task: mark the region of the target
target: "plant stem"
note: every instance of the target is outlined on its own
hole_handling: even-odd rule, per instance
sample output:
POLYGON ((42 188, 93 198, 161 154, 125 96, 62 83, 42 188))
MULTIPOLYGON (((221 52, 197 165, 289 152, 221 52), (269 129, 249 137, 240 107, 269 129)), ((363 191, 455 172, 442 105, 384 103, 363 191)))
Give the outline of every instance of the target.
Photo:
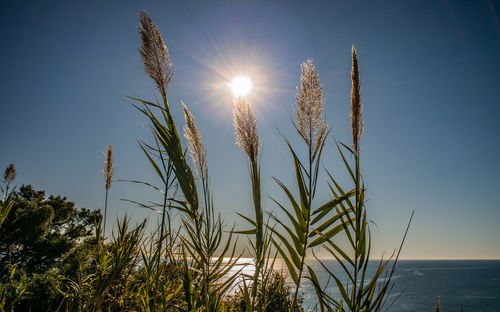
POLYGON ((309 185, 306 196, 307 196, 307 213, 306 226, 303 249, 303 253, 299 270, 298 281, 296 285, 295 293, 293 298, 291 307, 289 312, 293 311, 297 303, 297 298, 300 285, 303 273, 306 256, 308 239, 309 233, 310 220, 310 216, 312 201, 312 178, 313 180, 312 171, 312 167, 314 159, 313 160, 312 149, 313 144, 312 141, 312 131, 313 129, 311 120, 309 123, 309 142, 308 146, 309 166, 308 170, 309 178, 309 185))
MULTIPOLYGON (((250 165, 252 185, 252 189, 254 205, 255 212, 257 225, 256 238, 256 256, 255 271, 253 279, 252 292, 252 307, 255 307, 255 302, 257 295, 258 280, 262 266, 262 262, 263 260, 262 256, 263 252, 263 220, 261 203, 260 184, 260 171, 258 167, 258 160, 252 157, 250 160, 250 165)), ((262 310, 260 306, 258 310, 262 310)))
POLYGON ((107 210, 108 202, 108 188, 106 188, 105 197, 105 202, 104 217, 103 234, 104 238, 105 237, 106 221, 107 210))
POLYGON ((167 198, 168 190, 168 179, 166 184, 165 182, 165 190, 163 203, 162 220, 160 232, 159 248, 158 253, 158 265, 160 265, 162 249, 163 238, 164 234, 165 221, 166 213, 167 198))
POLYGON ((354 279, 353 288, 351 296, 351 302, 355 304, 354 308, 357 310, 359 306, 358 302, 361 298, 357 294, 357 282, 359 271, 358 265, 359 261, 360 254, 359 250, 360 244, 361 221, 362 209, 362 203, 360 203, 360 187, 359 156, 359 152, 355 151, 355 199, 355 213, 356 217, 355 240, 355 256, 354 279))

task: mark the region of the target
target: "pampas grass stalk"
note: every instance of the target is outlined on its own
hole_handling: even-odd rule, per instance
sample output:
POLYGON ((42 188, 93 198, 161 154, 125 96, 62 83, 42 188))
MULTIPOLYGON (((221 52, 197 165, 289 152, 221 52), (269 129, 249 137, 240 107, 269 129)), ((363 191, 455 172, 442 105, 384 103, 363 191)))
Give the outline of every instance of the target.
MULTIPOLYGON (((206 160, 206 150, 203 143, 195 122, 194 117, 185 104, 181 102, 183 107, 185 120, 184 135, 188 142, 188 148, 195 170, 202 182, 205 204, 205 214, 200 216, 198 213, 194 219, 194 233, 190 237, 195 244, 197 253, 199 256, 199 262, 203 278, 203 299, 206 307, 208 308, 209 304, 209 275, 210 260, 209 250, 203 247, 209 245, 202 242, 202 226, 205 225, 206 229, 206 233, 210 233, 211 219, 211 212, 208 191, 208 183, 207 179, 208 171, 206 160), (203 217, 205 218, 205 222, 203 222, 203 217)), ((187 228, 188 223, 185 223, 187 228)))
POLYGON ((309 59, 301 65, 301 71, 300 86, 296 96, 297 108, 295 113, 296 119, 295 124, 297 131, 308 147, 308 169, 306 173, 308 177, 307 182, 308 184, 305 197, 306 213, 305 218, 306 226, 304 240, 304 248, 298 269, 298 283, 297 281, 291 308, 291 312, 297 303, 297 298, 302 277, 304 270, 304 265, 306 257, 308 242, 312 201, 314 197, 317 175, 313 171, 314 162, 318 151, 320 147, 324 142, 324 138, 326 134, 326 123, 324 115, 324 108, 325 100, 322 87, 319 79, 319 75, 311 59, 309 59))
MULTIPOLYGON (((10 164, 4 171, 3 182, 4 186, 0 186, 1 191, 2 189, 2 199, 0 202, 0 227, 6 219, 12 208, 13 204, 13 198, 12 193, 9 193, 10 186, 15 179, 17 174, 14 164, 10 164)), ((0 301, 0 309, 1 307, 1 299, 0 301)), ((1 284, 0 286, 0 292, 1 290, 1 284)))
POLYGON ((351 77, 352 81, 351 100, 351 112, 350 116, 353 147, 353 149, 359 157, 359 145, 363 131, 364 126, 362 113, 363 109, 361 103, 361 95, 359 75, 359 69, 356 49, 354 45, 352 47, 352 64, 351 77))
POLYGON ((277 239, 272 239, 274 245, 282 257, 295 284, 295 290, 289 311, 295 311, 298 307, 298 301, 299 289, 304 276, 318 285, 313 269, 305 263, 309 249, 322 245, 326 240, 331 238, 340 232, 340 227, 336 224, 338 217, 329 215, 336 204, 336 200, 331 200, 313 210, 313 202, 315 195, 321 156, 328 134, 324 113, 325 100, 318 73, 312 61, 308 60, 301 65, 300 87, 297 88, 295 118, 293 124, 302 140, 307 144, 307 162, 302 162, 289 141, 285 138, 287 144, 293 158, 293 163, 298 191, 298 197, 294 196, 288 187, 278 179, 274 178, 288 198, 291 209, 287 209, 275 200, 281 210, 286 214, 291 225, 287 225, 280 218, 273 216, 274 220, 282 227, 283 231, 271 228, 270 230, 277 239), (325 235, 319 235, 323 230, 325 235))
POLYGON ((167 87, 174 73, 173 65, 170 59, 170 55, 161 35, 156 26, 152 21, 148 13, 144 12, 139 12, 140 22, 139 31, 141 38, 142 44, 139 52, 143 62, 145 71, 155 83, 162 96, 163 106, 157 99, 155 103, 132 97, 129 98, 141 104, 142 108, 136 105, 133 105, 145 115, 151 122, 153 130, 172 164, 173 170, 179 186, 185 196, 186 204, 181 208, 189 211, 190 217, 195 218, 199 205, 196 185, 193 173, 187 163, 176 125, 170 110, 167 98, 167 87), (154 109, 159 109, 161 113, 156 113, 154 109))
POLYGON ((139 32, 141 37, 142 45, 139 51, 143 62, 145 71, 156 84, 157 88, 165 99, 167 87, 174 73, 174 68, 170 58, 169 52, 158 29, 147 12, 139 12, 140 23, 139 32))
POLYGON ((267 240, 264 239, 263 211, 261 201, 260 166, 258 160, 258 155, 260 151, 260 142, 257 127, 257 122, 250 102, 247 97, 235 97, 233 111, 233 124, 235 129, 236 143, 248 157, 252 187, 252 191, 255 215, 255 241, 254 245, 255 257, 255 272, 253 277, 252 292, 252 306, 255 306, 256 295, 259 282, 259 276, 261 272, 266 250, 266 244, 267 240))
MULTIPOLYGON (((188 148, 196 173, 201 180, 204 203, 204 209, 200 211, 194 211, 190 218, 182 220, 187 233, 182 237, 184 248, 192 257, 196 264, 192 269, 199 270, 201 277, 201 298, 206 311, 220 311, 223 297, 236 278, 237 273, 229 274, 229 270, 235 265, 237 260, 234 256, 237 241, 233 244, 231 232, 225 243, 221 243, 224 232, 221 215, 215 216, 213 200, 211 195, 208 176, 207 153, 195 121, 194 117, 185 104, 181 101, 186 123, 184 127, 184 135, 188 143, 188 148), (224 263, 225 254, 232 245, 232 251, 228 262, 224 263), (217 256, 216 252, 222 249, 222 253, 217 256)), ((195 297, 195 301, 200 299, 195 297)))
MULTIPOLYGON (((358 263, 364 261, 362 252, 360 249, 360 245, 365 244, 366 237, 363 230, 365 226, 364 223, 366 218, 362 194, 364 191, 361 186, 360 161, 360 142, 363 130, 363 122, 361 100, 361 94, 359 74, 359 69, 356 49, 354 45, 352 47, 352 59, 351 80, 352 84, 351 93, 351 111, 350 115, 351 125, 352 143, 355 160, 355 188, 356 186, 354 211, 356 220, 355 221, 356 226, 355 233, 355 241, 357 245, 355 249, 354 259, 355 263, 354 280, 356 281, 360 272, 358 267, 358 263)), ((357 282, 353 286, 352 296, 353 301, 357 300, 356 295, 357 282)))
POLYGON ((107 148, 105 154, 105 160, 104 165, 103 172, 105 183, 105 198, 104 219, 103 232, 105 236, 106 222, 107 211, 108 203, 108 194, 109 190, 111 187, 112 183, 112 179, 114 175, 113 162, 113 156, 112 158, 113 150, 111 143, 107 148))
POLYGON ((257 122, 250 102, 247 97, 234 97, 233 116, 233 124, 235 129, 236 143, 248 157, 251 163, 255 163, 260 150, 260 143, 257 128, 257 122))
POLYGON ((8 195, 10 186, 15 179, 17 175, 17 172, 14 165, 12 163, 7 166, 4 172, 4 176, 3 177, 4 181, 5 189, 2 188, 4 200, 7 196, 8 195))
POLYGON ((325 102, 323 90, 319 79, 319 75, 311 59, 309 59, 301 65, 301 69, 300 88, 298 88, 296 97, 297 107, 295 112, 296 120, 295 125, 301 137, 308 146, 310 154, 310 158, 314 159, 326 130, 326 124, 323 111, 325 102))
POLYGON ((194 166, 197 174, 203 181, 207 179, 208 171, 206 156, 206 150, 202 141, 201 136, 197 128, 194 118, 192 114, 188 109, 184 102, 181 102, 183 107, 186 124, 184 128, 184 135, 188 142, 188 149, 194 166))
MULTIPOLYGON (((413 212, 398 250, 393 253, 389 259, 381 260, 372 276, 368 276, 368 264, 370 260, 371 246, 371 236, 367 216, 365 202, 365 188, 360 169, 360 141, 363 131, 363 123, 360 86, 358 61, 355 47, 352 46, 352 67, 351 78, 352 82, 351 99, 351 115, 352 149, 343 143, 337 142, 337 148, 347 170, 354 183, 354 188, 348 191, 343 189, 337 181, 328 173, 331 181, 331 191, 336 201, 335 208, 346 238, 349 243, 348 247, 341 247, 335 242, 328 238, 324 246, 329 255, 335 258, 340 267, 347 277, 347 281, 343 284, 338 278, 338 273, 331 272, 331 267, 318 258, 319 262, 328 274, 335 282, 341 295, 341 300, 333 298, 330 294, 326 293, 317 280, 312 280, 318 296, 320 306, 329 310, 342 311, 346 310, 353 311, 381 311, 391 305, 398 297, 387 307, 390 293, 394 284, 391 280, 396 269, 396 265, 412 219, 413 212), (354 157, 355 167, 352 168, 342 150, 345 150, 354 157), (392 265, 388 264, 393 259, 392 265)), ((324 236, 323 231, 318 234, 324 236)))
POLYGON ((14 164, 10 163, 7 167, 4 172, 4 181, 7 185, 8 184, 12 183, 15 179, 17 175, 17 173, 14 164))

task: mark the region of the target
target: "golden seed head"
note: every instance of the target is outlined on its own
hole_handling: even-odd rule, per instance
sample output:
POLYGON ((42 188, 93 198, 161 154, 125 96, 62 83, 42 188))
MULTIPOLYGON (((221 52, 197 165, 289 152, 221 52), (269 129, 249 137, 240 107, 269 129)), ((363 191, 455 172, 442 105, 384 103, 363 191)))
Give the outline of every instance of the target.
POLYGON ((9 184, 15 180, 17 173, 14 164, 11 164, 5 169, 4 174, 4 182, 8 184, 9 184))
POLYGON ((361 95, 360 88, 359 71, 357 55, 355 46, 353 44, 352 49, 352 66, 351 77, 352 81, 351 102, 351 112, 350 116, 351 122, 351 128, 353 144, 354 152, 359 155, 359 143, 361 139, 363 132, 364 125, 363 118, 363 108, 361 104, 361 95))
POLYGON ((247 97, 234 97, 233 118, 233 124, 235 129, 236 143, 249 158, 251 160, 256 160, 258 154, 260 150, 260 144, 257 126, 257 121, 250 102, 247 97))
POLYGON ((194 165, 197 175, 203 180, 207 180, 208 171, 206 151, 202 141, 201 136, 197 128, 194 118, 192 114, 188 109, 186 105, 181 101, 184 111, 184 115, 186 123, 184 127, 184 135, 188 142, 188 149, 194 165))
POLYGON ((111 143, 107 148, 105 154, 104 152, 105 159, 103 171, 103 173, 105 181, 105 188, 108 189, 111 187, 112 183, 112 179, 114 175, 113 163, 113 159, 112 157, 113 151, 111 143))
POLYGON ((320 82, 319 75, 311 59, 309 59, 301 65, 301 69, 300 88, 297 88, 296 103, 297 101, 297 108, 295 112, 296 120, 296 127, 300 135, 305 142, 311 149, 313 155, 315 155, 321 143, 323 137, 326 131, 326 124, 324 114, 324 108, 325 100, 323 90, 320 82))
POLYGON ((142 43, 140 50, 140 54, 143 62, 146 73, 154 80, 160 92, 166 92, 167 86, 171 79, 174 73, 174 68, 170 58, 169 52, 158 29, 147 12, 140 12, 139 14, 140 22, 139 31, 142 43))

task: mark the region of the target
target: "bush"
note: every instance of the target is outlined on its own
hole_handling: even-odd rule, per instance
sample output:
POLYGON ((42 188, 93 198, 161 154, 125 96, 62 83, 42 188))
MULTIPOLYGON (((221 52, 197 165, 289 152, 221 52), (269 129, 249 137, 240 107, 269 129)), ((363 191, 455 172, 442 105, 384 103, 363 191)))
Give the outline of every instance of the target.
MULTIPOLYGON (((22 276, 26 290, 22 298, 16 299, 19 311, 28 310, 35 306, 43 310, 55 309, 57 302, 56 298, 60 295, 58 291, 65 279, 75 279, 79 264, 89 260, 89 249, 92 249, 93 242, 92 237, 94 222, 100 215, 100 211, 91 211, 87 209, 77 209, 73 202, 68 201, 65 197, 51 195, 47 198, 44 191, 36 190, 31 185, 26 185, 11 194, 12 206, 10 211, 0 228, 0 282, 6 286, 18 283, 22 276), (13 267, 17 270, 12 278, 10 273, 13 267)), ((7 292, 6 301, 8 305, 13 302, 17 292, 7 292)))

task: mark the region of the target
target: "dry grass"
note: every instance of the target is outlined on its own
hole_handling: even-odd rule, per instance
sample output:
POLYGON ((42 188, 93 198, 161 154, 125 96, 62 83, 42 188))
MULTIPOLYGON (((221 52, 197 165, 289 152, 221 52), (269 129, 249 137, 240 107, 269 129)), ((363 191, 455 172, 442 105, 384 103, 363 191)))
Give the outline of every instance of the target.
POLYGON ((250 159, 256 159, 260 149, 260 143, 257 126, 257 122, 250 101, 245 97, 234 97, 233 116, 233 124, 235 129, 236 143, 248 157, 250 159))
POLYGON ((351 100, 351 112, 350 116, 351 122, 351 127, 353 146, 354 151, 359 155, 359 145, 363 131, 364 125, 362 113, 363 109, 361 105, 361 95, 359 75, 359 69, 356 49, 354 45, 352 47, 352 66, 351 77, 352 81, 351 100))
POLYGON ((320 82, 319 75, 311 59, 309 59, 301 65, 301 70, 300 87, 297 92, 296 98, 297 108, 295 112, 296 120, 296 127, 301 137, 310 148, 314 157, 326 132, 326 123, 324 115, 324 107, 325 101, 323 90, 320 82))
POLYGON ((201 135, 198 130, 195 122, 194 117, 183 102, 181 102, 183 107, 185 120, 186 123, 184 127, 184 135, 188 142, 188 146, 189 152, 193 162, 193 164, 198 175, 203 180, 207 179, 208 171, 206 155, 207 153, 201 138, 201 135))
POLYGON ((114 175, 113 162, 113 150, 112 145, 108 145, 108 146, 104 155, 105 155, 105 159, 103 171, 104 178, 105 182, 105 187, 107 191, 112 185, 112 180, 114 175))

